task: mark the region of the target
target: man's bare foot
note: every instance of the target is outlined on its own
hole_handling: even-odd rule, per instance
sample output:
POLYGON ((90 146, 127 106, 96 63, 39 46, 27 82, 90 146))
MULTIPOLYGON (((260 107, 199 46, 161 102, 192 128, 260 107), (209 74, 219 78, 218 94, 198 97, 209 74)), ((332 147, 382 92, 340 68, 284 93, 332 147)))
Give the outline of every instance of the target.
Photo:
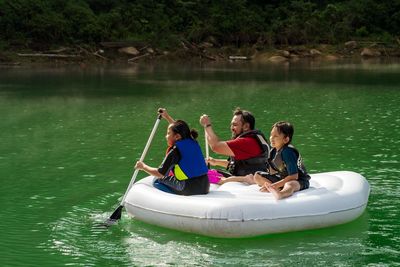
POLYGON ((221 177, 220 182, 219 180, 218 185, 223 185, 226 181, 225 182, 226 178, 221 177))

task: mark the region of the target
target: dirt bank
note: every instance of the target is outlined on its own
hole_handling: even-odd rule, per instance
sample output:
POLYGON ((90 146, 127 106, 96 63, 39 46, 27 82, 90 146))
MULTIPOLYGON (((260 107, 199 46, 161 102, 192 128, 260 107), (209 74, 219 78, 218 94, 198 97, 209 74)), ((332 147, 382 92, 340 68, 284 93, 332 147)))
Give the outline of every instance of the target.
POLYGON ((137 64, 143 62, 149 63, 166 62, 229 62, 246 61, 258 63, 281 63, 298 61, 302 59, 334 61, 347 58, 354 59, 377 59, 400 58, 400 45, 394 45, 390 46, 385 44, 374 42, 366 42, 362 43, 354 41, 350 41, 340 45, 335 46, 322 44, 313 46, 292 46, 268 48, 264 47, 251 46, 238 48, 234 47, 217 47, 210 43, 195 44, 187 42, 182 42, 182 46, 175 49, 167 50, 155 48, 148 45, 136 46, 125 42, 115 43, 105 43, 101 44, 97 47, 84 47, 80 46, 68 47, 60 47, 56 49, 47 51, 36 51, 20 49, 16 48, 5 51, 0 51, 0 65, 7 66, 24 65, 22 66, 53 65, 73 65, 77 64, 81 65, 104 64, 137 64))

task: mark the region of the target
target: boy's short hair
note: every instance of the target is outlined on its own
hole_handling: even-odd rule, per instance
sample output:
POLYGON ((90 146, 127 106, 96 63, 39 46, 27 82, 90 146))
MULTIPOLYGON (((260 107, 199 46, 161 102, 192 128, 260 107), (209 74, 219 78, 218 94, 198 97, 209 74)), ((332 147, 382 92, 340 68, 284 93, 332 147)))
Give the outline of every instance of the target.
POLYGON ((293 135, 294 135, 294 129, 293 125, 288 122, 284 121, 280 121, 276 123, 271 127, 273 128, 275 127, 279 133, 283 134, 285 137, 289 137, 289 143, 291 143, 293 135))
POLYGON ((254 130, 255 126, 255 118, 252 113, 246 110, 242 110, 238 107, 234 110, 233 115, 241 115, 242 117, 242 122, 244 123, 248 123, 251 130, 254 130))

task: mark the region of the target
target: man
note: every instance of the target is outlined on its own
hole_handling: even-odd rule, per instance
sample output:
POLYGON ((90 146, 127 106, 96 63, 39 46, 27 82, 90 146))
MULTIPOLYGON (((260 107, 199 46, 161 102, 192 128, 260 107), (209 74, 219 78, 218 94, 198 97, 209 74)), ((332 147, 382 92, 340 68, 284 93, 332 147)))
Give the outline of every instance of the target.
POLYGON ((229 156, 228 160, 216 159, 210 158, 206 160, 213 166, 220 166, 226 168, 232 176, 245 176, 249 174, 252 174, 257 171, 267 171, 267 160, 270 148, 263 134, 259 131, 255 129, 255 117, 248 111, 237 108, 233 113, 231 124, 232 139, 228 141, 221 141, 213 130, 210 118, 206 115, 202 115, 200 118, 200 123, 205 129, 207 135, 207 139, 210 147, 215 153, 223 155, 229 156))

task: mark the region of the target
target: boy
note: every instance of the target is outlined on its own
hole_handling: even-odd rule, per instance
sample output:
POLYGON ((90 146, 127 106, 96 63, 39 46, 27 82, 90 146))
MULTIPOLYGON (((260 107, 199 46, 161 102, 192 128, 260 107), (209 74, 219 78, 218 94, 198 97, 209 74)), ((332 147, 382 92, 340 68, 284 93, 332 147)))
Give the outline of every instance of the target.
POLYGON ((270 138, 272 149, 268 160, 269 166, 269 173, 265 172, 257 172, 254 176, 254 180, 260 187, 261 185, 260 191, 272 193, 276 199, 282 199, 291 196, 294 192, 306 189, 309 187, 309 181, 310 177, 307 173, 298 150, 291 145, 291 141, 294 133, 294 128, 290 123, 282 121, 274 124, 271 131, 270 138))

